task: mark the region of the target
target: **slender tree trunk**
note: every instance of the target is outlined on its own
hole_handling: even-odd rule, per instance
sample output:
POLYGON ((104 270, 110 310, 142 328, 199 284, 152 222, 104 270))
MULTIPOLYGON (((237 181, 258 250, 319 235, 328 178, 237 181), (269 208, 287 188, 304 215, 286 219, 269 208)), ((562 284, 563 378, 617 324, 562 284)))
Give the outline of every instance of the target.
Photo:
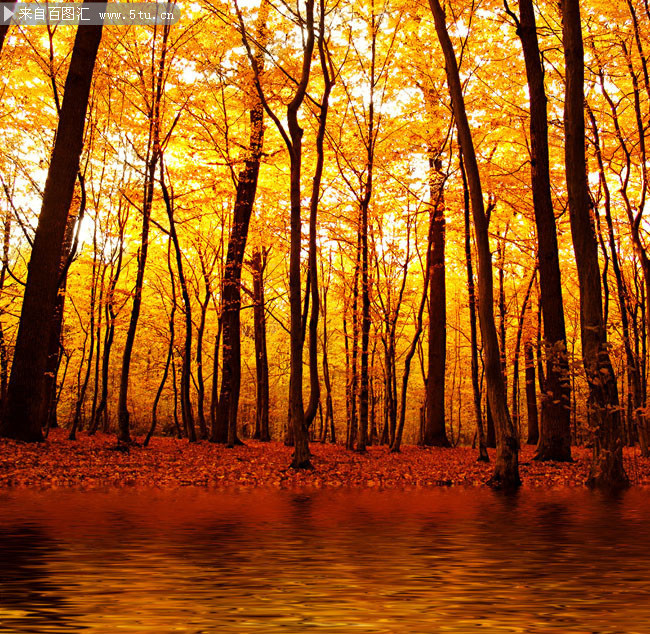
MULTIPOLYGON (((290 366, 289 399, 290 424, 293 432, 294 448, 291 467, 297 469, 312 468, 303 400, 303 346, 301 268, 302 235, 301 228, 302 205, 301 194, 302 143, 303 131, 298 121, 298 114, 305 97, 310 76, 315 42, 314 8, 315 0, 307 0, 299 18, 303 29, 303 57, 301 71, 293 97, 287 106, 287 122, 288 132, 264 99, 260 81, 258 66, 253 57, 249 45, 245 42, 255 73, 255 81, 266 111, 273 120, 285 142, 290 156, 290 239, 289 272, 290 333, 290 366)), ((321 15, 325 9, 321 0, 321 15)), ((241 25, 243 19, 239 16, 241 25)))
POLYGON ((157 409, 167 378, 169 370, 173 357, 173 350, 175 342, 175 325, 174 320, 177 307, 176 296, 176 289, 173 270, 171 262, 171 255, 172 241, 171 234, 168 241, 167 256, 167 263, 170 276, 170 281, 172 296, 172 305, 169 316, 169 331, 170 337, 167 356, 162 376, 152 406, 152 416, 151 425, 144 442, 142 446, 147 447, 156 428, 157 422, 157 409))
POLYGON ((425 446, 450 447, 445 428, 445 383, 446 361, 446 308, 445 253, 444 176, 441 170, 441 162, 435 155, 434 148, 429 148, 430 224, 428 254, 429 312, 429 325, 428 378, 426 388, 426 405, 425 426, 422 441, 425 446))
POLYGON ((65 271, 72 247, 75 224, 78 214, 69 214, 64 237, 64 242, 60 270, 59 288, 56 297, 48 346, 48 351, 44 381, 43 404, 44 409, 43 420, 48 428, 58 428, 57 411, 57 378, 62 354, 61 349, 62 343, 61 339, 67 289, 67 277, 65 271))
POLYGON ((358 335, 359 327, 358 306, 359 284, 360 256, 361 251, 360 246, 360 232, 357 241, 357 245, 353 289, 352 316, 352 338, 350 386, 350 417, 348 423, 347 450, 353 450, 358 430, 357 406, 358 386, 358 335))
POLYGON ((570 388, 560 269, 555 219, 551 195, 548 140, 547 101, 544 84, 544 70, 538 42, 533 0, 519 0, 520 19, 517 23, 517 33, 522 41, 530 98, 531 176, 535 217, 538 240, 538 252, 541 296, 540 300, 544 324, 544 347, 546 355, 546 387, 542 393, 539 441, 535 458, 539 460, 571 461, 570 388))
POLYGON ((91 435, 95 434, 100 422, 104 421, 103 429, 108 430, 108 414, 107 410, 108 398, 108 389, 110 362, 110 356, 114 339, 115 323, 117 315, 115 307, 115 292, 122 268, 126 222, 129 214, 122 215, 122 207, 118 212, 119 240, 117 248, 117 262, 113 265, 110 277, 109 287, 107 292, 105 309, 106 319, 106 329, 104 339, 101 373, 101 393, 100 400, 95 413, 95 417, 91 424, 89 432, 91 435))
MULTIPOLYGON (((204 405, 205 399, 205 385, 203 367, 203 344, 208 306, 212 295, 209 275, 202 258, 202 270, 205 289, 205 294, 204 299, 200 304, 201 309, 199 325, 197 331, 197 348, 196 352, 197 370, 197 413, 201 440, 207 440, 209 435, 205 415, 204 405)), ((197 300, 199 299, 197 290, 197 300)))
POLYGON ((328 351, 328 345, 329 341, 327 323, 327 299, 329 282, 331 278, 332 261, 330 252, 329 260, 328 279, 325 281, 323 272, 321 267, 323 282, 321 286, 322 290, 322 299, 321 303, 323 319, 322 360, 323 376, 326 392, 326 402, 324 428, 321 442, 325 442, 329 429, 331 443, 336 444, 336 431, 334 421, 334 415, 332 395, 332 387, 329 364, 328 351))
POLYGON ((155 175, 160 155, 160 108, 166 75, 165 71, 169 25, 164 25, 163 36, 158 66, 155 72, 155 84, 149 114, 149 132, 147 154, 145 164, 145 179, 143 191, 141 242, 137 262, 137 271, 132 308, 123 354, 118 401, 118 445, 127 445, 131 444, 130 427, 130 414, 128 408, 128 399, 129 379, 132 355, 142 302, 142 294, 149 244, 149 232, 154 190, 155 175))
POLYGON ((628 296, 620 265, 619 256, 617 250, 611 208, 611 196, 606 176, 600 143, 600 137, 595 117, 591 108, 587 107, 587 111, 591 124, 594 140, 595 152, 599 169, 600 181, 604 197, 604 207, 610 253, 616 284, 622 331, 623 342, 626 356, 630 401, 632 411, 629 419, 630 427, 634 423, 637 429, 642 450, 642 455, 648 456, 648 447, 646 435, 647 424, 643 402, 641 380, 638 361, 638 357, 633 348, 629 320, 628 296))
POLYGON ((173 200, 165 181, 162 153, 159 158, 160 164, 160 182, 170 227, 169 231, 176 257, 176 263, 184 309, 185 321, 185 337, 182 360, 180 393, 181 405, 181 416, 186 435, 190 442, 196 442, 197 438, 196 433, 191 396, 192 331, 192 308, 183 266, 182 253, 176 227, 173 200))
POLYGON ((525 294, 518 322, 515 347, 513 367, 512 412, 513 410, 513 422, 519 436, 520 428, 519 401, 519 360, 521 344, 526 313, 532 288, 537 274, 537 266, 533 272, 525 294))
POLYGON ((485 354, 488 397, 497 433, 497 454, 494 474, 490 482, 493 486, 513 488, 521 484, 518 466, 518 439, 508 410, 504 379, 501 370, 499 347, 493 311, 493 288, 492 267, 487 218, 485 212, 479 170, 464 102, 456 58, 445 22, 445 14, 438 0, 429 1, 434 18, 436 30, 445 58, 447 79, 467 175, 477 243, 479 292, 479 317, 485 354))
MULTIPOLYGON (((5 339, 3 319, 5 312, 0 306, 0 413, 6 400, 7 394, 9 374, 9 362, 8 357, 7 344, 5 339)), ((11 211, 7 208, 5 214, 3 229, 2 267, 0 271, 0 293, 3 293, 7 272, 9 268, 9 251, 11 232, 11 211)))
POLYGON ((266 331, 266 312, 264 290, 264 274, 268 253, 267 249, 255 248, 251 260, 253 284, 254 332, 255 339, 256 361, 257 394, 256 403, 256 427, 254 437, 262 441, 270 441, 269 420, 269 376, 266 331))
POLYGON ((536 389, 535 362, 533 344, 529 337, 524 342, 525 374, 525 385, 527 412, 527 444, 537 445, 539 438, 538 415, 536 389))
MULTIPOLYGON (((237 419, 241 381, 241 347, 240 320, 241 298, 241 273, 248 233, 249 224, 254 204, 263 149, 264 131, 264 107, 261 94, 253 95, 254 100, 250 112, 250 127, 248 153, 245 164, 238 177, 231 232, 227 251, 225 271, 222 284, 222 313, 223 329, 221 390, 211 440, 215 442, 224 443, 231 447, 242 443, 237 436, 237 419)), ((268 3, 263 2, 256 26, 256 41, 260 44, 251 58, 256 81, 260 82, 264 64, 264 44, 268 38, 267 25, 268 3)))
POLYGON ((321 184, 324 165, 325 153, 324 144, 329 106, 329 99, 334 79, 327 55, 325 39, 325 11, 324 0, 321 0, 320 17, 317 42, 324 85, 323 95, 320 104, 320 111, 316 142, 317 159, 312 184, 309 219, 308 292, 311 292, 311 310, 309 322, 309 361, 310 395, 307 408, 304 414, 304 427, 309 429, 314 419, 320 400, 320 386, 318 372, 318 323, 320 304, 318 281, 317 248, 317 220, 318 208, 321 195, 321 184))
POLYGON ((565 113, 565 151, 566 173, 571 230, 577 266, 580 295, 580 318, 583 360, 590 392, 589 407, 592 420, 595 425, 594 453, 589 482, 594 487, 623 487, 629 483, 623 465, 620 411, 617 386, 607 347, 606 332, 603 325, 601 285, 598 262, 598 250, 590 209, 591 205, 586 172, 584 110, 584 59, 579 4, 578 0, 561 0, 562 28, 566 72, 565 113))
POLYGON ((65 85, 62 107, 43 197, 43 201, 32 249, 6 402, 0 427, 0 435, 27 441, 42 441, 44 377, 53 316, 59 284, 60 268, 65 232, 83 145, 83 134, 95 62, 102 34, 102 25, 78 28, 65 85))
POLYGON ((88 357, 85 375, 80 387, 77 398, 73 423, 69 436, 69 440, 75 440, 77 431, 81 425, 82 411, 89 382, 92 371, 92 366, 95 353, 95 309, 97 302, 97 284, 99 277, 97 271, 99 265, 98 261, 97 244, 97 224, 95 221, 93 236, 93 264, 92 268, 89 310, 90 314, 89 325, 89 331, 90 339, 88 357))
POLYGON ((478 342, 475 286, 472 260, 469 192, 462 153, 460 152, 460 166, 463 185, 464 201, 464 223, 465 255, 468 289, 468 298, 470 318, 471 370, 473 394, 473 400, 479 444, 479 452, 478 461, 489 462, 489 455, 487 451, 488 444, 483 423, 482 399, 479 375, 478 342))

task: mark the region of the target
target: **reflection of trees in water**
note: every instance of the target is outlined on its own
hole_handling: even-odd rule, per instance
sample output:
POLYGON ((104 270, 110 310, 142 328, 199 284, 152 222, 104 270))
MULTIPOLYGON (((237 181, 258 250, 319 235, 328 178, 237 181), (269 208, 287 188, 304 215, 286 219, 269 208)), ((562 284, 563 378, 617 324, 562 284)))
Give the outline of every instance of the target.
POLYGON ((62 588, 58 586, 48 572, 47 561, 60 551, 56 542, 52 540, 38 527, 27 524, 18 524, 11 526, 0 526, 0 614, 0 631, 32 632, 55 629, 62 634, 66 632, 79 632, 80 628, 77 623, 73 628, 73 621, 62 588))
MULTIPOLYGON (((151 626, 203 627, 205 614, 224 624, 243 618, 268 622, 294 614, 305 630, 318 617, 326 624, 335 609, 350 626, 373 621, 380 615, 383 623, 397 623, 407 612, 415 619, 500 619, 508 626, 531 609, 551 622, 561 618, 570 625, 599 617, 604 601, 618 593, 622 607, 630 591, 647 598, 649 535, 650 510, 642 492, 612 500, 584 491, 520 490, 514 497, 482 489, 448 491, 378 493, 350 492, 202 492, 181 498, 160 492, 145 506, 140 497, 104 498, 98 493, 75 494, 78 506, 65 507, 53 523, 54 512, 37 498, 38 520, 20 520, 10 529, 0 527, 0 611, 25 610, 25 617, 0 622, 0 630, 78 632, 77 620, 108 609, 125 624, 136 618, 151 626), (83 517, 83 530, 72 531, 73 517, 83 517), (66 573, 74 561, 77 578, 71 583, 66 573)), ((8 509, 3 522, 8 526, 12 512, 8 509)))

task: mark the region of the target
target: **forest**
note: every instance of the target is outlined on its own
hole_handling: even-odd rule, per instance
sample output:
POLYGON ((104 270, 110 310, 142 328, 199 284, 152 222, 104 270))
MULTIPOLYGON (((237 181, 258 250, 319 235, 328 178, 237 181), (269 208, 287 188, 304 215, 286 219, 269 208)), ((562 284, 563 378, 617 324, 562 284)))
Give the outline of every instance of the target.
POLYGON ((648 391, 650 296, 650 175, 646 144, 650 139, 650 7, 648 0, 536 2, 532 0, 201 0, 182 4, 179 23, 143 26, 0 25, 0 207, 2 219, 0 286, 0 437, 39 444, 56 428, 73 440, 80 434, 111 434, 116 448, 126 452, 139 438, 146 446, 164 435, 233 448, 252 439, 292 446, 291 468, 310 469, 314 443, 336 443, 360 455, 378 444, 397 454, 404 445, 473 449, 472 460, 490 461, 490 484, 511 489, 521 484, 519 453, 530 444, 535 461, 570 462, 579 452, 589 452, 589 485, 624 488, 630 480, 622 457, 629 446, 650 458, 648 391))

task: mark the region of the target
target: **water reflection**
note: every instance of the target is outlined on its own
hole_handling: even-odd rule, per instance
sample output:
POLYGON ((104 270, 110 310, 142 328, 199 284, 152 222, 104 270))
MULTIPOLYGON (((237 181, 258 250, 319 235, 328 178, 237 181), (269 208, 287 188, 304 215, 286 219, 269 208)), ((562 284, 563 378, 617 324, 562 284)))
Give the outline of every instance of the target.
POLYGON ((128 490, 116 492, 22 491, 0 493, 0 632, 274 632, 302 632, 314 629, 329 632, 464 632, 482 630, 493 632, 643 632, 650 616, 650 507, 645 490, 632 490, 614 499, 581 490, 524 490, 511 496, 480 490, 369 492, 295 492, 277 491, 231 492, 185 489, 171 492, 128 490))

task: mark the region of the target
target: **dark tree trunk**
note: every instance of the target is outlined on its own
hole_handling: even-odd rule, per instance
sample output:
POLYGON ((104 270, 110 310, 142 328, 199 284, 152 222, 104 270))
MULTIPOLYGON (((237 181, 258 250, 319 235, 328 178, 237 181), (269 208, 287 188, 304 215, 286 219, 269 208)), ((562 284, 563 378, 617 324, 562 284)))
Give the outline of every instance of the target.
POLYGON ((254 335, 255 339, 257 392, 256 405, 256 424, 254 438, 264 441, 270 441, 269 420, 269 373, 266 334, 266 311, 264 291, 264 272, 266 265, 268 250, 256 248, 253 253, 251 260, 251 265, 253 281, 254 335))
MULTIPOLYGON (((203 345, 206 321, 208 306, 212 296, 210 280, 210 275, 206 266, 203 256, 201 256, 201 263, 203 278, 205 289, 205 295, 203 300, 200 304, 201 309, 199 325, 197 331, 197 347, 196 351, 197 371, 197 413, 201 440, 207 440, 209 435, 205 415, 204 402, 205 404, 205 385, 203 367, 203 345)), ((197 300, 199 300, 198 291, 197 292, 197 300)))
POLYGON ((57 379, 62 353, 61 349, 62 343, 61 339, 67 287, 66 267, 71 252, 74 234, 74 230, 77 214, 69 214, 64 237, 64 242, 60 268, 59 288, 57 293, 51 326, 44 380, 43 403, 44 411, 42 415, 43 425, 49 429, 58 427, 57 410, 57 379))
POLYGON ((429 152, 430 223, 428 252, 429 314, 429 324, 428 377, 426 387, 426 407, 425 424, 422 443, 427 446, 450 447, 445 427, 446 320, 445 246, 444 184, 445 178, 441 170, 440 160, 434 156, 434 151, 430 147, 429 152))
POLYGON ((588 107, 587 109, 593 131, 595 152, 599 169, 600 181, 604 197, 604 206, 612 266, 615 276, 622 331, 622 336, 626 357, 629 393, 631 409, 629 419, 630 428, 634 424, 638 432, 642 455, 648 456, 648 445, 646 436, 647 422, 644 407, 638 356, 633 347, 629 321, 629 304, 628 295, 620 264, 619 256, 617 250, 611 208, 611 196, 605 172, 605 168, 601 151, 600 140, 596 119, 592 110, 588 107))
MULTIPOLYGON (((97 249, 97 222, 95 222, 93 236, 93 264, 92 268, 89 310, 90 314, 89 323, 89 331, 90 339, 88 357, 85 375, 83 381, 79 387, 75 409, 73 424, 69 436, 69 440, 75 440, 77 430, 80 429, 82 422, 82 412, 86 394, 92 370, 92 365, 95 353, 95 309, 97 302, 97 284, 99 279, 98 268, 100 266, 97 249)), ((79 370, 81 374, 81 364, 79 370)), ((97 342, 99 346, 99 338, 97 342)))
POLYGON ((589 403, 590 417, 595 427, 594 453, 589 482, 593 487, 625 487, 629 483, 623 465, 620 411, 617 386, 607 347, 606 333, 603 325, 601 284, 598 261, 598 251, 591 213, 591 204, 586 172, 584 110, 584 59, 579 4, 578 0, 561 0, 562 26, 566 73, 565 112, 565 151, 566 173, 571 230, 577 266, 579 283, 582 351, 584 365, 590 392, 589 403))
MULTIPOLYGON (((405 357, 400 400, 400 407, 399 420, 396 431, 394 440, 391 446, 391 452, 395 453, 400 451, 405 421, 407 389, 410 372, 410 367, 412 359, 417 349, 418 342, 423 328, 422 324, 424 308, 427 302, 428 276, 432 269, 431 263, 433 258, 433 238, 432 233, 436 230, 430 225, 429 240, 429 246, 427 254, 427 270, 424 281, 422 295, 416 320, 416 329, 410 345, 405 357)), ((407 235, 407 256, 406 260, 408 263, 409 239, 407 235)))
MULTIPOLYGON (((469 192, 462 153, 460 152, 460 166, 463 185, 464 203, 464 226, 465 254, 468 288, 468 298, 470 318, 471 370, 474 408, 479 445, 479 454, 478 461, 489 462, 489 455, 487 451, 489 445, 483 423, 482 398, 479 375, 478 342, 475 287, 472 259, 471 240, 470 207, 469 192)), ((494 425, 491 428, 494 433, 494 425)))
POLYGON ((333 84, 333 78, 330 71, 325 42, 325 9, 323 0, 321 4, 318 41, 318 48, 324 85, 323 95, 320 104, 316 142, 317 159, 312 184, 309 219, 309 246, 307 295, 311 293, 311 309, 309 321, 309 363, 310 395, 307 408, 304 414, 304 427, 308 430, 313 422, 320 402, 320 386, 318 372, 318 323, 320 304, 318 281, 317 248, 317 220, 318 208, 321 195, 321 184, 324 165, 325 153, 324 144, 329 106, 329 99, 333 84))
POLYGON ((571 461, 570 392, 569 373, 556 226, 551 194, 548 139, 547 100, 544 85, 544 71, 539 48, 533 4, 532 0, 519 0, 520 16, 517 32, 522 42, 530 97, 531 176, 536 227, 537 231, 541 300, 544 328, 544 345, 546 356, 546 386, 541 398, 541 416, 536 460, 571 461))
POLYGON ((108 428, 108 414, 107 410, 108 398, 108 387, 110 363, 110 357, 115 331, 115 323, 117 315, 115 305, 115 292, 122 268, 124 248, 125 231, 128 214, 122 215, 122 207, 118 212, 119 238, 117 249, 117 261, 113 266, 111 272, 109 286, 106 297, 105 313, 106 317, 106 329, 104 337, 103 352, 101 367, 101 393, 94 419, 91 423, 89 433, 94 434, 103 418, 104 423, 103 427, 106 432, 108 428))
POLYGON ((518 322, 515 347, 513 367, 512 409, 513 415, 513 422, 520 437, 519 391, 519 359, 526 312, 528 308, 529 300, 531 292, 537 273, 536 267, 531 276, 530 282, 527 287, 518 322))
POLYGON ((171 235, 168 241, 167 256, 167 263, 170 276, 170 282, 172 297, 172 305, 168 319, 170 337, 167 356, 163 372, 152 406, 152 418, 150 427, 142 446, 148 446, 157 424, 157 408, 168 376, 169 368, 173 358, 173 350, 175 342, 175 325, 174 321, 177 308, 176 295, 176 288, 171 259, 172 240, 171 235))
POLYGON ((190 442, 196 442, 197 438, 196 434, 191 396, 192 331, 192 316, 191 303, 184 271, 181 248, 176 229, 173 201, 165 181, 163 157, 159 157, 160 165, 160 182, 170 227, 169 231, 176 257, 176 263, 184 309, 185 321, 185 336, 182 359, 180 392, 181 406, 181 416, 185 432, 190 442))
POLYGON ((358 430, 358 411, 357 407, 358 385, 358 335, 359 327, 358 306, 359 284, 360 256, 361 251, 360 246, 360 232, 358 233, 353 289, 352 316, 352 344, 349 381, 350 383, 349 395, 350 415, 348 421, 348 431, 346 443, 347 450, 353 450, 358 430))
MULTIPOLYGON (((4 311, 0 306, 0 413, 6 400, 8 386, 9 372, 9 363, 7 345, 5 338, 3 321, 4 311)), ((11 212, 7 208, 5 214, 3 230, 2 267, 0 271, 0 294, 3 290, 9 265, 9 251, 11 231, 11 212)))
MULTIPOLYGON (((241 273, 248 233, 248 229, 256 194, 264 141, 264 107, 261 95, 256 94, 250 112, 250 127, 248 153, 245 164, 238 177, 231 232, 227 252, 225 270, 222 285, 222 374, 220 394, 211 437, 212 442, 225 443, 230 447, 242 443, 237 436, 237 420, 241 382, 241 347, 240 320, 241 298, 241 273)), ((263 3, 266 10, 261 12, 257 22, 256 37, 262 48, 268 37, 266 22, 268 7, 263 3)), ((264 52, 259 48, 251 59, 258 84, 264 63, 264 52)))
MULTIPOLYGON (((290 340, 289 419, 293 433, 294 449, 291 465, 295 469, 311 468, 308 434, 303 403, 303 333, 301 276, 302 224, 302 191, 301 187, 302 149, 303 130, 298 122, 298 114, 305 97, 310 76, 315 42, 314 8, 315 0, 307 0, 299 19, 303 29, 303 54, 301 71, 293 97, 287 106, 287 131, 283 124, 264 99, 260 79, 259 66, 252 54, 243 29, 243 18, 239 15, 246 47, 255 72, 255 81, 266 112, 274 122, 284 140, 290 156, 290 243, 289 266, 290 340)), ((321 14, 324 8, 321 1, 321 14)))
POLYGON ((64 90, 64 95, 58 127, 44 191, 43 201, 31 255, 6 402, 0 429, 0 435, 27 441, 42 441, 44 376, 46 367, 53 315, 58 291, 65 230, 74 190, 83 143, 83 134, 95 62, 102 34, 102 25, 78 28, 64 90))
POLYGON ((539 439, 538 414, 536 391, 536 380, 534 350, 532 342, 528 337, 524 343, 525 373, 525 387, 527 411, 527 444, 536 445, 539 439))
POLYGON ((323 432, 320 442, 325 442, 329 431, 331 443, 336 444, 336 431, 334 421, 334 416, 332 394, 332 387, 329 364, 328 351, 328 345, 329 341, 327 323, 327 299, 329 282, 331 278, 332 263, 330 251, 328 277, 327 282, 324 278, 324 274, 321 265, 321 270, 323 279, 321 287, 322 289, 322 299, 321 303, 323 319, 322 360, 323 376, 326 392, 326 399, 325 418, 323 432))
POLYGON ((127 445, 131 444, 130 427, 130 416, 128 408, 128 399, 129 379, 132 355, 142 303, 142 294, 149 244, 149 232, 156 170, 160 156, 160 110, 166 74, 165 70, 169 25, 164 25, 160 56, 155 74, 155 82, 150 109, 148 116, 149 131, 145 170, 145 178, 143 191, 141 242, 137 262, 137 271, 132 308, 123 354, 118 401, 118 445, 127 445))
POLYGON ((497 454, 494 474, 490 482, 494 486, 508 488, 518 487, 521 483, 518 466, 518 439, 508 410, 504 379, 501 369, 500 354, 493 309, 494 300, 491 253, 489 241, 488 222, 484 206, 479 170, 464 102, 456 57, 445 23, 445 14, 438 0, 430 0, 430 5, 434 18, 436 30, 445 58, 445 65, 450 94, 466 170, 477 243, 478 261, 479 317, 485 354, 488 397, 494 419, 497 436, 497 454))

